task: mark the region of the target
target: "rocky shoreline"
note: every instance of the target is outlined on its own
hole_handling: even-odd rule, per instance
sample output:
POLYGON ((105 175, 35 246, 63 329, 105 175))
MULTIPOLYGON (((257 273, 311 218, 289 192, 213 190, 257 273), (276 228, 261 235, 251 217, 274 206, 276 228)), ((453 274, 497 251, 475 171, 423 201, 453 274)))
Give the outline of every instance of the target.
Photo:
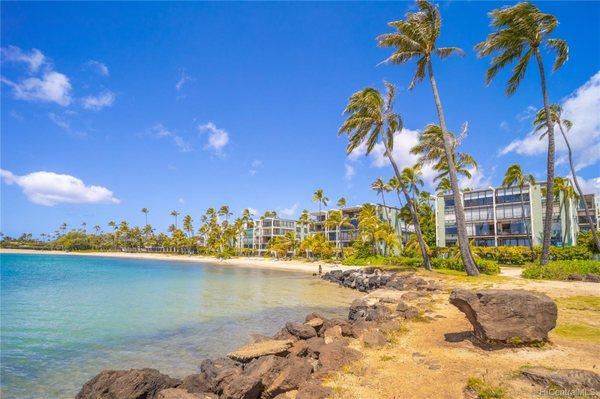
MULTIPOLYGON (((322 385, 324 377, 363 357, 360 347, 381 347, 386 345, 407 319, 434 320, 436 315, 427 314, 435 296, 446 295, 440 283, 417 276, 413 273, 389 273, 371 267, 354 270, 334 270, 323 275, 322 279, 364 292, 385 288, 388 296, 368 296, 354 300, 349 309, 347 318, 328 318, 318 313, 309 313, 302 322, 290 321, 273 336, 252 335, 250 343, 220 358, 203 360, 200 365, 200 372, 181 379, 172 378, 154 369, 105 370, 84 384, 76 399, 309 399, 322 399, 332 396, 332 389, 322 385)), ((476 292, 454 289, 450 296, 450 302, 464 312, 474 328, 476 338, 489 344, 525 345, 547 341, 549 332, 556 324, 557 311, 554 303, 547 295, 520 290, 481 290, 476 292)), ((596 373, 586 377, 595 389, 600 390, 600 379, 596 373)))

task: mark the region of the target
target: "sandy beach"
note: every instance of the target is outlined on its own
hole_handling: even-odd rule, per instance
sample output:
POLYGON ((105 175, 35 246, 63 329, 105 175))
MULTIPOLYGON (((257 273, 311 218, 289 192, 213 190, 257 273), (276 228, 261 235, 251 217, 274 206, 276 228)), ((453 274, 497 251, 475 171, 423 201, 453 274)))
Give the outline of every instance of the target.
POLYGON ((288 271, 310 273, 317 273, 319 264, 321 264, 323 273, 331 270, 338 269, 346 270, 357 268, 350 266, 346 266, 339 264, 331 264, 320 262, 305 262, 298 260, 280 260, 255 257, 238 257, 224 260, 213 257, 196 255, 167 254, 151 253, 106 252, 71 252, 61 251, 39 250, 11 249, 1 248, 0 253, 13 253, 28 254, 51 255, 76 256, 111 257, 138 259, 149 259, 171 261, 175 261, 192 262, 235 267, 257 268, 283 270, 288 271))

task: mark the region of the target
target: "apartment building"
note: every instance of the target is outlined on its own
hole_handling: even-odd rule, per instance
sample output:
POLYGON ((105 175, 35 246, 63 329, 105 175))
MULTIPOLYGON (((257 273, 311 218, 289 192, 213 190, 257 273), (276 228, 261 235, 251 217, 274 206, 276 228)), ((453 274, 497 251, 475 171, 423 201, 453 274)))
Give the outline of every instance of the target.
MULTIPOLYGON (((541 245, 545 206, 544 183, 540 183, 530 186, 524 187, 522 191, 517 187, 512 188, 492 187, 462 192, 461 194, 465 211, 465 217, 468 237, 478 246, 528 246, 531 241, 535 245, 541 245)), ((572 199, 565 200, 562 195, 554 201, 551 243, 555 245, 574 245, 579 230, 578 219, 578 207, 576 201, 572 199)), ((436 226, 436 245, 442 247, 456 245, 457 239, 457 229, 453 195, 438 195, 435 204, 436 226)))
POLYGON ((581 231, 590 231, 591 227, 588 219, 586 216, 585 209, 583 204, 584 200, 592 217, 592 221, 595 225, 598 231, 600 228, 600 197, 594 194, 584 194, 583 198, 580 198, 578 204, 577 213, 579 229, 581 231))
MULTIPOLYGON (((350 206, 350 207, 311 212, 312 220, 311 233, 322 233, 333 243, 338 247, 349 247, 358 237, 358 216, 362 206, 350 206), (326 222, 330 211, 341 211, 343 216, 349 218, 351 226, 341 228, 338 232, 337 228, 328 226, 326 222)), ((398 234, 402 233, 403 241, 405 244, 411 231, 400 219, 400 209, 395 207, 380 205, 382 204, 369 204, 376 207, 377 214, 380 220, 387 221, 392 224, 392 226, 398 234)))
POLYGON ((258 254, 263 254, 267 249, 269 242, 275 237, 285 236, 288 232, 295 232, 297 239, 302 240, 305 236, 309 234, 309 226, 301 226, 296 220, 290 219, 283 219, 276 217, 266 217, 252 221, 250 225, 245 230, 243 236, 240 241, 241 245, 245 248, 251 249, 258 254))

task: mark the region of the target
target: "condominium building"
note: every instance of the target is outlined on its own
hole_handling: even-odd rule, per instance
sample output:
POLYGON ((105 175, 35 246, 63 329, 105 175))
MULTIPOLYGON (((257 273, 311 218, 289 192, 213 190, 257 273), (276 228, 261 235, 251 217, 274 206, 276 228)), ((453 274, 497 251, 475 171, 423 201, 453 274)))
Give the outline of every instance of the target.
POLYGON ((295 232, 297 239, 302 240, 309 232, 309 227, 300 225, 296 220, 288 219, 283 219, 276 217, 265 217, 254 221, 246 228, 242 238, 240 241, 244 248, 251 249, 259 254, 263 254, 267 249, 269 242, 275 237, 281 237, 290 232, 295 232))
MULTIPOLYGON (((531 241, 535 245, 541 245, 543 233, 543 223, 545 207, 545 196, 542 192, 546 183, 540 183, 524 187, 522 191, 517 187, 512 188, 492 187, 462 192, 461 195, 464 207, 468 238, 473 240, 475 245, 481 246, 518 245, 527 247, 531 241)), ((554 208, 551 241, 552 245, 574 245, 579 228, 577 216, 578 214, 576 201, 572 199, 565 200, 562 195, 554 203, 554 208)), ((442 247, 456 245, 457 239, 457 229, 453 195, 437 195, 435 207, 436 223, 436 245, 442 247)))
MULTIPOLYGON (((328 240, 334 243, 339 247, 349 247, 358 237, 358 216, 362 206, 352 206, 343 208, 333 209, 325 211, 312 212, 311 233, 322 233, 326 236, 328 240), (339 230, 335 227, 328 226, 326 222, 330 211, 341 211, 343 216, 349 219, 351 226, 340 228, 339 230)), ((378 216, 380 220, 389 222, 397 233, 402 235, 404 244, 408 239, 408 237, 411 232, 404 223, 400 220, 400 209, 395 207, 380 205, 382 204, 369 204, 375 206, 378 216)))
POLYGON ((595 225, 597 230, 600 229, 600 197, 594 194, 586 194, 581 198, 579 200, 578 207, 577 209, 578 223, 580 231, 590 231, 591 227, 588 219, 586 215, 584 205, 583 206, 584 200, 587 205, 588 210, 592 217, 592 221, 595 225))

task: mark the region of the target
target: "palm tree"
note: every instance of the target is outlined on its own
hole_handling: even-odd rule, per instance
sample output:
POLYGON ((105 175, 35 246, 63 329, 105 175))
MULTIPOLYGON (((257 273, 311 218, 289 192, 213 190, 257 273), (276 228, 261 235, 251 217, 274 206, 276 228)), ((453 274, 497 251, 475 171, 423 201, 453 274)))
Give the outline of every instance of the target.
POLYGON ((416 84, 424 79, 427 72, 432 89, 440 126, 443 133, 443 148, 448 168, 448 173, 454 198, 459 247, 461 255, 467 274, 475 276, 479 274, 469 247, 464 210, 458 183, 452 139, 448 133, 445 117, 432 65, 432 56, 435 55, 443 59, 453 54, 464 55, 464 51, 456 47, 436 47, 436 42, 440 34, 441 26, 441 17, 437 7, 424 0, 418 0, 417 5, 420 11, 407 13, 404 20, 389 22, 390 26, 396 29, 394 33, 383 34, 378 37, 378 44, 382 47, 394 47, 395 51, 385 62, 396 64, 403 64, 411 60, 416 60, 416 72, 408 88, 413 89, 416 84))
POLYGON ((347 203, 347 201, 345 197, 340 197, 337 202, 337 204, 336 204, 338 208, 343 209, 346 207, 347 203))
POLYGON ((321 205, 325 206, 326 207, 328 203, 329 199, 329 198, 325 196, 323 189, 317 189, 314 193, 312 198, 312 202, 318 203, 319 209, 319 215, 321 212, 321 205))
POLYGON ((230 210, 229 206, 225 205, 224 205, 219 209, 218 213, 220 216, 224 216, 226 221, 228 222, 228 218, 233 214, 230 211, 230 210))
POLYGON ((404 180, 410 193, 412 193, 414 199, 419 195, 420 191, 420 187, 424 185, 424 182, 422 178, 421 165, 417 164, 411 167, 407 167, 402 170, 402 177, 404 180))
POLYGON ((549 39, 548 35, 552 33, 558 24, 557 20, 553 15, 542 13, 534 4, 523 2, 512 6, 494 10, 489 14, 492 20, 492 27, 498 29, 487 36, 487 40, 475 45, 480 57, 496 54, 492 60, 485 79, 488 84, 503 67, 514 61, 518 60, 506 87, 506 94, 510 96, 515 93, 524 76, 531 57, 535 56, 539 69, 541 89, 545 113, 545 117, 548 133, 546 205, 543 229, 543 242, 541 258, 541 265, 548 264, 552 225, 555 149, 554 124, 551 119, 550 105, 546 82, 545 71, 540 48, 543 44, 549 49, 556 52, 556 58, 553 67, 554 71, 558 70, 568 59, 568 46, 566 41, 561 39, 549 39))
POLYGON ((177 210, 172 210, 169 214, 175 218, 175 226, 176 230, 178 228, 178 224, 177 219, 180 214, 177 210))
POLYGON ((562 238, 562 246, 566 245, 565 244, 567 231, 570 230, 571 224, 571 219, 568 215, 567 209, 567 204, 572 200, 577 200, 579 196, 575 192, 568 179, 560 177, 555 177, 554 182, 554 186, 553 197, 554 201, 559 202, 559 208, 563 208, 563 214, 565 218, 565 232, 562 238))
POLYGON ((144 213, 145 217, 145 225, 148 225, 148 221, 147 221, 149 210, 149 209, 145 207, 141 209, 141 212, 144 213))
POLYGON ((339 134, 346 134, 350 136, 347 148, 347 154, 352 152, 360 145, 366 142, 366 154, 370 153, 381 138, 385 149, 385 153, 399 182, 401 189, 411 210, 415 231, 420 241, 422 254, 425 268, 430 270, 431 266, 421 231, 416 209, 406 187, 402 181, 400 171, 392 155, 394 134, 402 131, 402 121, 399 115, 393 112, 393 103, 395 95, 395 87, 391 84, 386 82, 386 96, 384 100, 380 92, 373 88, 366 88, 352 95, 344 112, 348 117, 339 130, 339 134))
POLYGON ((382 199, 382 203, 384 207, 386 217, 388 224, 392 225, 391 224, 391 222, 388 210, 386 205, 384 192, 390 192, 392 188, 388 186, 381 178, 377 178, 371 185, 371 189, 375 191, 380 195, 382 199))
POLYGON ((343 212, 340 210, 333 210, 329 212, 327 220, 325 224, 328 229, 331 228, 335 229, 336 233, 336 248, 340 250, 340 254, 343 259, 343 248, 341 244, 340 233, 341 235, 341 229, 345 227, 349 228, 353 227, 349 217, 343 215, 343 212))
POLYGON ((526 219, 523 192, 525 186, 528 185, 531 193, 532 186, 535 182, 535 178, 531 175, 525 175, 520 165, 518 164, 509 165, 502 182, 503 187, 509 188, 512 187, 518 187, 520 191, 521 221, 526 231, 527 236, 531 253, 532 262, 535 261, 535 253, 533 247, 533 237, 531 236, 529 223, 527 223, 526 219))
MULTIPOLYGON (((571 145, 566 135, 565 128, 567 132, 572 128, 572 122, 567 119, 562 119, 562 107, 558 104, 552 104, 550 107, 550 118, 552 122, 557 124, 567 147, 568 152, 568 156, 572 179, 576 188, 584 208, 585 214, 591 227, 591 232, 599 252, 600 250, 600 238, 596 229, 596 225, 593 220, 586 202, 584 198, 584 194, 579 184, 574 166, 571 145)), ((535 131, 546 130, 541 134, 540 139, 544 137, 548 132, 546 122, 545 108, 541 108, 538 112, 534 120, 535 131)))

